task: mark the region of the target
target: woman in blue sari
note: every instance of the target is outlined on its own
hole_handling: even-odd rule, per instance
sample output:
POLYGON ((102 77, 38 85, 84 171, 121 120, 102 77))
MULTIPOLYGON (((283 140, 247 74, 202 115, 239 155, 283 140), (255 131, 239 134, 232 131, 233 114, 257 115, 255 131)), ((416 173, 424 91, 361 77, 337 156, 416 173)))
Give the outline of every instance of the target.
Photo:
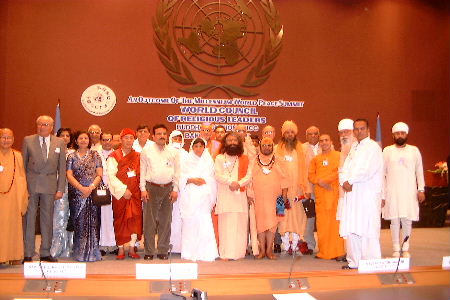
POLYGON ((100 211, 100 207, 94 204, 91 195, 92 191, 100 184, 102 176, 102 164, 101 159, 97 151, 90 150, 90 140, 87 132, 80 131, 76 133, 74 138, 75 142, 74 147, 76 151, 67 157, 67 178, 69 183, 68 189, 70 213, 74 230, 73 243, 73 258, 78 261, 88 262, 101 260, 101 255, 99 247, 100 211))

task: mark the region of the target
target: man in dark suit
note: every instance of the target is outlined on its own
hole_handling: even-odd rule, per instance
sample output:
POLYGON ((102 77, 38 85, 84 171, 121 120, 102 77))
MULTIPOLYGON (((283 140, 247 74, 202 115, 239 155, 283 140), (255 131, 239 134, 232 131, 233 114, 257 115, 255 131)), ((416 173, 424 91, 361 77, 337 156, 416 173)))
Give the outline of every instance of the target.
POLYGON ((52 241, 54 201, 61 198, 65 189, 66 179, 66 160, 65 158, 66 146, 63 140, 51 134, 54 122, 52 118, 48 116, 41 116, 36 119, 37 130, 37 134, 24 137, 22 153, 26 172, 29 199, 27 211, 25 218, 24 231, 25 250, 24 257, 24 262, 31 261, 35 251, 35 228, 37 208, 40 207, 40 225, 41 235, 40 258, 43 261, 56 262, 57 260, 50 255, 50 250, 52 241))

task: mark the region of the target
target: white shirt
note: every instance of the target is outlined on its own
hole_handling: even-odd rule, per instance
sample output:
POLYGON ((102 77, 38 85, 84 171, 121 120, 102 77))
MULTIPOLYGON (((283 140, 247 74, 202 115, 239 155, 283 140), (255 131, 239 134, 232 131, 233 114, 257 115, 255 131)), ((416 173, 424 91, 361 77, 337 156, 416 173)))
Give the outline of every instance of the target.
POLYGON ((145 145, 143 146, 145 147, 142 147, 139 142, 138 139, 135 139, 133 143, 133 144, 132 148, 137 152, 141 153, 143 149, 144 148, 146 148, 151 145, 155 143, 153 142, 155 141, 147 140, 145 145))
POLYGON ((344 197, 341 204, 340 220, 340 236, 345 237, 351 234, 372 238, 379 238, 380 230, 381 196, 383 176, 383 158, 380 146, 368 137, 361 141, 353 143, 350 151, 339 174, 340 185, 347 181, 352 187, 352 192, 344 192, 344 197))
MULTIPOLYGON (((109 157, 107 160, 107 172, 109 183, 109 188, 112 195, 117 199, 121 199, 125 193, 127 188, 127 184, 126 186, 121 180, 117 178, 118 167, 118 163, 116 159, 113 157, 109 157)), ((125 154, 122 149, 122 153, 124 157, 126 155, 125 154)))
POLYGON ((384 182, 382 199, 386 200, 385 205, 382 210, 384 219, 405 218, 414 221, 419 221, 419 215, 418 190, 423 191, 425 186, 422 159, 419 149, 409 144, 404 147, 399 147, 392 145, 383 149, 384 167, 384 182))
POLYGON ((146 182, 152 182, 158 184, 164 184, 173 183, 173 191, 178 191, 178 185, 180 169, 179 162, 179 152, 173 148, 165 145, 162 151, 160 148, 155 142, 148 147, 144 147, 140 157, 140 187, 141 191, 145 191, 146 182))
POLYGON ((107 172, 107 160, 109 155, 115 150, 112 149, 108 150, 100 149, 102 150, 98 151, 102 161, 103 173, 102 180, 105 185, 108 186, 108 181, 109 183, 107 172))
POLYGON ((47 159, 48 157, 49 150, 50 144, 50 136, 45 137, 39 136, 40 147, 42 148, 43 141, 45 138, 45 140, 47 151, 46 150, 47 155, 47 159))
POLYGON ((92 144, 90 149, 93 151, 97 151, 98 152, 102 150, 102 146, 100 142, 98 142, 98 143, 94 145, 95 144, 92 144))

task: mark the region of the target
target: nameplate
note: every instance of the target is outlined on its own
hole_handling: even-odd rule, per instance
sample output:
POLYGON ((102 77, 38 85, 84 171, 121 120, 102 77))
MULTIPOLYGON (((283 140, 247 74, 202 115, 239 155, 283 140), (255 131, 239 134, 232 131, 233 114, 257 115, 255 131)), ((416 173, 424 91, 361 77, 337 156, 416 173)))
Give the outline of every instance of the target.
POLYGON ((450 256, 444 256, 442 262, 442 268, 447 269, 449 269, 450 267, 450 256))
POLYGON ((153 280, 162 279, 169 279, 171 274, 172 280, 179 280, 198 279, 198 263, 174 263, 172 264, 136 264, 136 279, 149 279, 153 280))
POLYGON ((86 278, 86 263, 48 263, 42 262, 41 264, 38 262, 28 262, 24 264, 24 278, 37 279, 50 278, 52 279, 59 278, 73 278, 82 279, 86 278))
POLYGON ((274 298, 277 300, 315 300, 317 299, 308 293, 288 293, 286 294, 273 294, 274 298))
POLYGON ((400 258, 400 263, 398 258, 387 258, 385 259, 360 260, 358 270, 360 272, 368 273, 369 272, 395 272, 398 264, 398 270, 401 271, 409 270, 410 258, 400 258))

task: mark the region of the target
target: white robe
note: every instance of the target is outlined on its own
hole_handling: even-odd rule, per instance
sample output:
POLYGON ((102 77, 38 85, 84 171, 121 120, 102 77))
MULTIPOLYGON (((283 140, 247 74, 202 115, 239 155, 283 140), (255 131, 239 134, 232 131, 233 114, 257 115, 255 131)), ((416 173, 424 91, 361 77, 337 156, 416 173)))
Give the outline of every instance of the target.
POLYGON ((409 144, 404 147, 398 147, 395 145, 387 146, 383 151, 385 180, 382 198, 386 200, 385 205, 382 210, 383 218, 389 220, 399 218, 406 218, 412 221, 419 221, 419 206, 417 194, 419 190, 424 190, 424 177, 422 159, 419 149, 409 144))
MULTIPOLYGON (((99 245, 106 247, 116 246, 115 235, 113 224, 113 215, 112 204, 108 204, 110 205, 105 205, 101 206, 101 219, 100 236, 99 245)), ((109 155, 114 150, 107 150, 99 149, 98 152, 102 160, 103 174, 102 178, 103 182, 106 186, 109 186, 109 181, 107 163, 107 159, 109 155)))
POLYGON ((182 219, 182 241, 181 258, 191 260, 214 261, 218 256, 218 251, 214 231, 211 215, 211 211, 215 204, 217 189, 214 173, 214 163, 211 156, 206 149, 200 158, 191 150, 187 156, 181 168, 179 205, 182 219), (189 178, 203 178, 207 183, 199 186, 187 182, 189 178))
POLYGON ((352 234, 363 237, 379 239, 380 233, 381 196, 383 175, 383 160, 382 151, 379 145, 368 137, 361 141, 353 143, 350 151, 339 174, 340 185, 347 181, 352 185, 352 192, 345 192, 341 208, 340 231, 340 235, 345 238, 352 234))

